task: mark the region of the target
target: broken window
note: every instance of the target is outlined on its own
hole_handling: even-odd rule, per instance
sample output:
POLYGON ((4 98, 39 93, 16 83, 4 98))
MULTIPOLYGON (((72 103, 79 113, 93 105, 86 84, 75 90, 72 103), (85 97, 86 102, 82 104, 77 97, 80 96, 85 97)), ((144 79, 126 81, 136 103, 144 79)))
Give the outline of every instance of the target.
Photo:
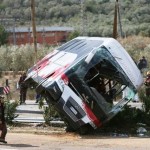
POLYGON ((101 118, 102 116, 105 120, 105 116, 108 116, 110 112, 111 112, 113 107, 121 98, 122 90, 124 90, 120 87, 123 85, 128 85, 129 81, 130 82, 128 78, 122 69, 111 54, 110 53, 105 47, 100 47, 99 49, 98 47, 94 55, 89 62, 85 62, 86 58, 80 61, 74 66, 72 68, 67 74, 70 82, 69 85, 77 95, 83 99, 90 107, 94 112, 96 114, 102 113, 101 118))

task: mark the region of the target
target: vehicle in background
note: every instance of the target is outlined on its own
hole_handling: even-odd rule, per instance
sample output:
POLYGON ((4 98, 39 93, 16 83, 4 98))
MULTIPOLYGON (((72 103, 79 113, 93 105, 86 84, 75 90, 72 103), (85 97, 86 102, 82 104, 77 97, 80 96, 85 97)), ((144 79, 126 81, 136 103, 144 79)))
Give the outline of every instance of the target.
POLYGON ((68 128, 76 131, 80 131, 81 134, 88 132, 89 128, 95 129, 100 127, 108 121, 118 113, 129 101, 133 99, 138 90, 141 86, 143 82, 142 76, 139 70, 134 62, 125 49, 120 45, 118 41, 112 38, 90 37, 78 37, 61 46, 57 49, 47 55, 40 61, 28 70, 26 81, 29 84, 35 87, 37 93, 41 95, 46 99, 47 103, 51 103, 55 108, 58 112, 67 125, 68 128), (131 91, 122 99, 122 92, 127 86, 131 91), (120 87, 124 86, 124 88, 120 87))

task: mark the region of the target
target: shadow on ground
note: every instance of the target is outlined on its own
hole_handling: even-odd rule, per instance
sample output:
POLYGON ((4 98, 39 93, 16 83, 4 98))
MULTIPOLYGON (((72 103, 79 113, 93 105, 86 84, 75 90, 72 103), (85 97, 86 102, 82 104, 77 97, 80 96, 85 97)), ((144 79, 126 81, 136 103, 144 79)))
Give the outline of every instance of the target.
POLYGON ((3 145, 13 147, 18 147, 16 148, 21 147, 19 148, 24 147, 37 147, 39 146, 35 146, 27 144, 11 144, 7 143, 9 144, 4 144, 0 143, 0 145, 3 145))

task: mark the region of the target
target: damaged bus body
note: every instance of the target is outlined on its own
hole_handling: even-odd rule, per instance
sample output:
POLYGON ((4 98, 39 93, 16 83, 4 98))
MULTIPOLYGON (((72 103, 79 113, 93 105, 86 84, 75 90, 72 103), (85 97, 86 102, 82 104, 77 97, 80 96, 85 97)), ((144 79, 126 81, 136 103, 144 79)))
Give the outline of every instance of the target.
POLYGON ((60 115, 67 125, 69 127, 76 131, 85 132, 89 127, 95 129, 101 126, 108 121, 114 116, 132 99, 144 81, 139 70, 134 62, 129 55, 121 45, 116 40, 112 38, 90 37, 78 37, 60 46, 57 50, 55 50, 47 55, 40 61, 38 63, 28 70, 26 82, 36 88, 36 92, 45 98, 47 102, 52 104, 60 115), (121 92, 127 87, 131 90, 125 98, 121 98, 121 92))

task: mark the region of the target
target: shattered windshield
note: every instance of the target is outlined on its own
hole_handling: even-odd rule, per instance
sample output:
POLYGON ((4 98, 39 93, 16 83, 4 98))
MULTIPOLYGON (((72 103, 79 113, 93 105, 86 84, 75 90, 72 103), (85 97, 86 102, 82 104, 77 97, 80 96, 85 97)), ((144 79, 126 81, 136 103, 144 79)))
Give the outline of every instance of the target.
POLYGON ((103 116, 108 116, 108 115, 112 110, 112 109, 115 105, 121 98, 122 90, 125 90, 121 88, 122 85, 131 86, 130 81, 129 79, 115 59, 108 50, 104 47, 99 47, 101 48, 97 48, 95 53, 88 63, 85 61, 88 56, 80 61, 67 73, 70 80, 72 84, 72 89, 83 99, 90 105, 91 109, 96 110, 100 108, 95 109, 94 107, 94 103, 96 103, 102 110, 102 112, 104 112, 103 116))

